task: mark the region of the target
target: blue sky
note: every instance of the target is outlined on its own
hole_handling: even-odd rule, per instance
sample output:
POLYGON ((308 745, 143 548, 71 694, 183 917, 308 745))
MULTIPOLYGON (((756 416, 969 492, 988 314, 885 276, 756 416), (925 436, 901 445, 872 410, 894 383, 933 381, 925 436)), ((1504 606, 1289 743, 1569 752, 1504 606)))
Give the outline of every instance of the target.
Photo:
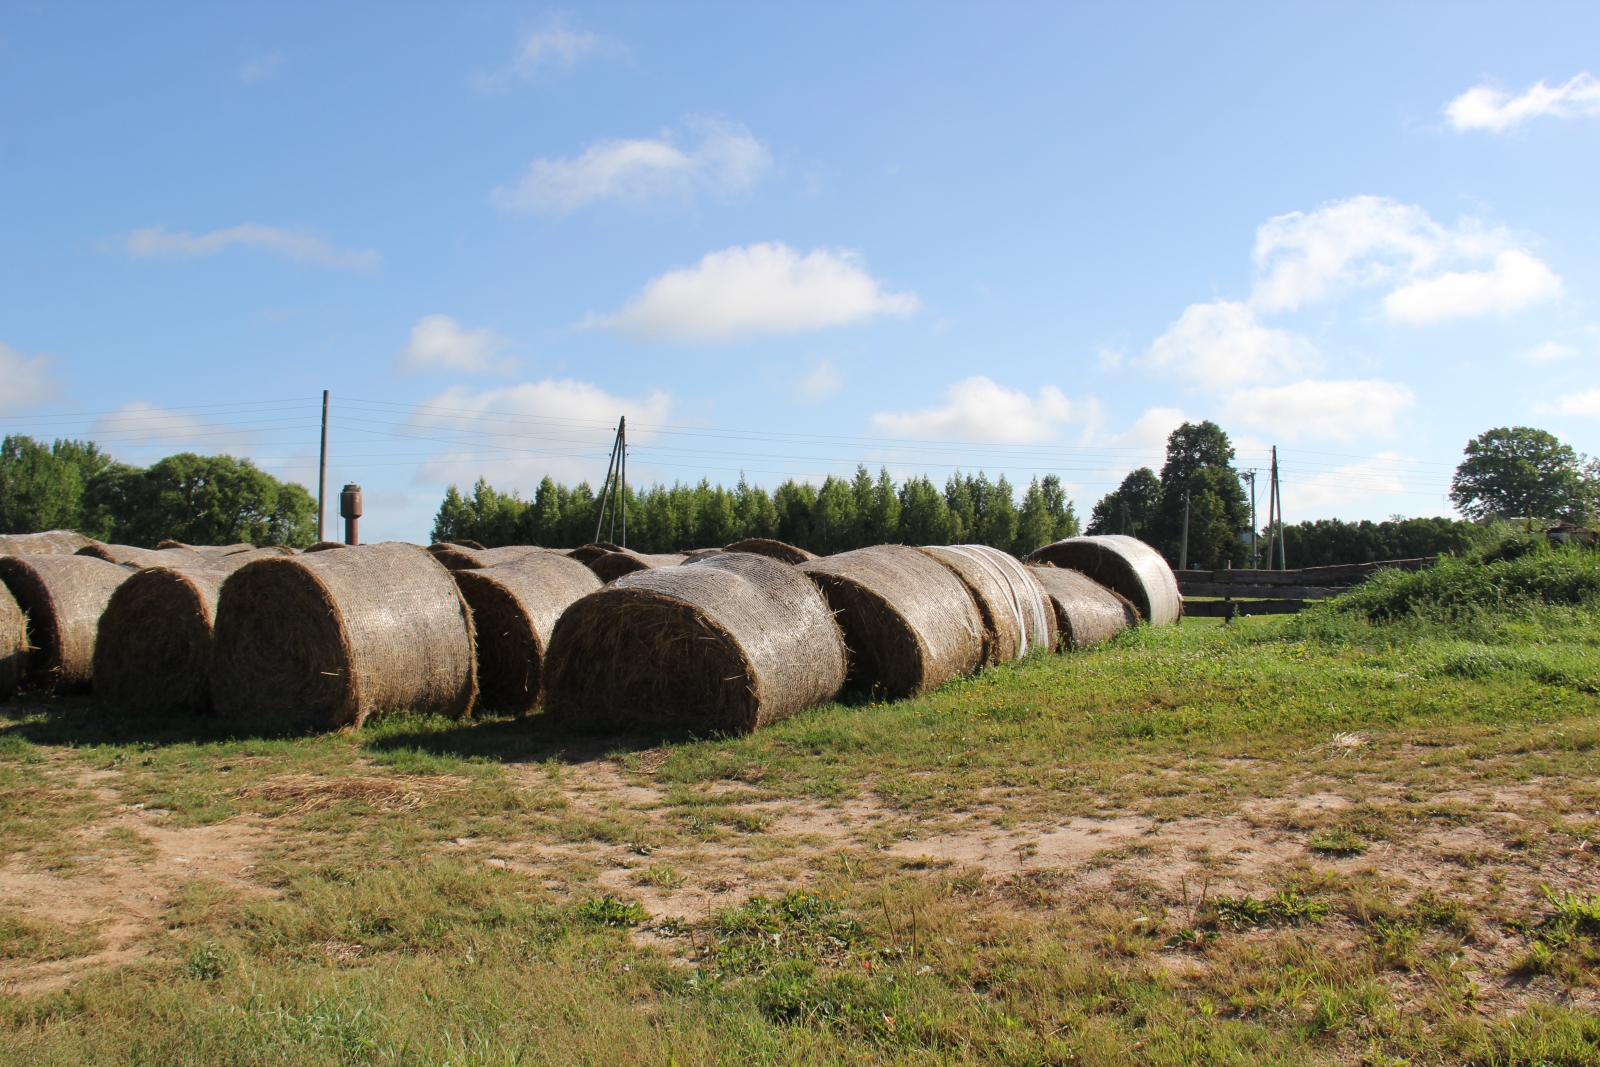
POLYGON ((320 390, 332 391, 329 482, 364 485, 366 538, 424 539, 444 486, 477 479, 529 492, 543 475, 600 481, 616 417, 630 417, 630 479, 776 482, 885 464, 897 475, 981 469, 1017 481, 1059 472, 1084 512, 1132 466, 1159 463, 1165 434, 1184 417, 1217 419, 1251 468, 1280 446, 1288 519, 1447 513, 1447 478, 1468 438, 1494 425, 1535 424, 1600 453, 1600 80, 1600 9, 1592 5, 520 5, 6 5, 0 6, 0 430, 93 437, 134 463, 183 449, 250 455, 272 472, 313 485, 320 390))

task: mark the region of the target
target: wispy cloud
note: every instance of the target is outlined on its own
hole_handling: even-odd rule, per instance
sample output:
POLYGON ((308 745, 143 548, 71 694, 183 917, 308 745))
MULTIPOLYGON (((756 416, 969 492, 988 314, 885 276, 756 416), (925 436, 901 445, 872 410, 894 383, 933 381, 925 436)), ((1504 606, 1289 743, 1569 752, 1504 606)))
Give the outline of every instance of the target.
POLYGON ((212 421, 190 411, 163 408, 142 400, 133 400, 111 413, 98 417, 92 425, 92 437, 120 459, 130 462, 145 462, 177 451, 191 451, 205 454, 223 452, 250 453, 259 440, 255 431, 212 421))
POLYGON ((1518 358, 1531 362, 1542 363, 1565 359, 1580 354, 1580 349, 1574 346, 1552 341, 1548 341, 1535 346, 1518 354, 1518 358))
POLYGON ((1544 263, 1525 252, 1512 250, 1499 253, 1491 269, 1484 271, 1450 272, 1409 284, 1390 293, 1383 302, 1391 320, 1412 324, 1430 324, 1451 318, 1479 316, 1492 313, 1506 314, 1559 298, 1563 289, 1561 279, 1544 263))
POLYGON ((1315 346, 1301 334, 1262 325, 1251 306, 1241 302, 1222 301, 1192 305, 1152 344, 1144 362, 1153 368, 1176 373, 1198 387, 1224 388, 1250 381, 1275 379, 1311 368, 1320 358, 1315 346))
POLYGON ((324 240, 297 231, 254 224, 244 224, 197 235, 181 232, 170 232, 160 226, 134 230, 127 240, 127 253, 137 257, 182 256, 211 256, 233 245, 262 249, 323 267, 373 270, 381 263, 381 255, 375 250, 341 250, 324 240))
POLYGON ((619 41, 572 26, 568 20, 557 18, 551 20, 542 28, 527 31, 520 35, 510 63, 499 71, 474 75, 472 81, 481 90, 493 92, 507 89, 515 81, 571 71, 586 59, 605 56, 627 56, 628 48, 619 41))
POLYGON ((650 281, 633 301, 612 316, 591 318, 583 325, 655 340, 692 341, 725 341, 759 334, 788 334, 865 322, 881 315, 909 316, 921 306, 916 294, 885 292, 882 282, 870 276, 857 252, 816 249, 804 256, 777 242, 731 248, 706 254, 696 266, 671 270, 650 281))
POLYGON ((823 359, 801 377, 795 384, 795 394, 800 400, 810 402, 822 400, 837 393, 842 383, 840 372, 831 360, 823 359))
POLYGON ((1329 509, 1347 507, 1356 502, 1376 497, 1404 494, 1408 492, 1407 472, 1415 459, 1396 452, 1387 451, 1375 454, 1372 458, 1313 475, 1309 479, 1292 481, 1287 487, 1285 503, 1295 515, 1325 515, 1329 509))
POLYGON ((428 315, 420 319, 412 328, 408 342, 396 354, 394 366, 399 373, 411 373, 424 370, 451 370, 475 372, 490 370, 509 371, 514 365, 513 361, 496 358, 508 340, 487 327, 474 330, 465 329, 455 318, 443 315, 428 315))
POLYGON ((277 71, 286 61, 286 57, 279 52, 244 62, 238 69, 238 76, 240 80, 247 83, 265 79, 277 71))
POLYGON ((1517 97, 1492 85, 1479 85, 1451 100, 1444 110, 1451 125, 1457 131, 1484 130, 1501 133, 1520 123, 1542 116, 1563 117, 1600 117, 1600 81, 1585 71, 1558 86, 1548 86, 1541 80, 1517 97))
POLYGON ((701 189, 723 197, 746 192, 772 167, 771 155, 743 125, 715 117, 689 116, 684 125, 699 139, 689 147, 679 147, 671 130, 654 139, 607 139, 590 144, 578 157, 534 160, 518 185, 493 189, 490 200, 501 209, 561 215, 601 199, 636 205, 663 199, 689 200, 701 189))
POLYGON ((1035 398, 1023 391, 1004 387, 984 376, 974 376, 949 386, 943 404, 938 407, 909 412, 876 412, 870 419, 874 429, 893 437, 1000 443, 1031 443, 1055 439, 1061 426, 1074 418, 1074 406, 1057 386, 1043 386, 1035 398))
POLYGON ((55 361, 47 355, 39 354, 29 357, 0 341, 0 382, 4 382, 4 387, 0 389, 0 415, 14 415, 59 398, 61 394, 61 385, 53 373, 55 361))
POLYGON ((1545 406, 1540 410, 1583 417, 1600 417, 1600 387, 1580 393, 1570 394, 1560 397, 1554 404, 1545 406))
POLYGON ((1243 425, 1268 431, 1285 440, 1295 441, 1307 438, 1352 442, 1378 437, 1394 437, 1398 416, 1415 401, 1413 391, 1405 385, 1377 379, 1363 380, 1305 380, 1284 385, 1245 389, 1232 394, 1225 402, 1226 417, 1243 425))

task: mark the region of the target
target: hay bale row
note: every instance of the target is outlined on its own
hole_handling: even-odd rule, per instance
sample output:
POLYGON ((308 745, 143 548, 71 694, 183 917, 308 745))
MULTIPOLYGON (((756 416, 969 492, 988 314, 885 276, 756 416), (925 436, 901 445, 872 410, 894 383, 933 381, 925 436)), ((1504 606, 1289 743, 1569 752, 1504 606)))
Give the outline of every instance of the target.
POLYGON ((586 565, 604 582, 609 583, 629 574, 666 567, 675 567, 684 563, 689 557, 683 553, 643 554, 620 548, 586 561, 586 565))
POLYGON ((518 559, 531 553, 543 553, 552 551, 534 546, 506 546, 487 550, 476 542, 457 542, 435 543, 427 550, 446 567, 452 570, 479 569, 518 559))
POLYGON ((1139 625, 1139 615, 1134 605, 1125 598, 1078 571, 1043 564, 1029 566, 1030 572, 1049 597, 1056 619, 1061 649, 1079 651, 1103 643, 1124 629, 1139 625))
POLYGON ((0 556, 9 555, 72 554, 89 545, 96 543, 91 539, 74 531, 58 529, 39 533, 0 535, 0 556))
POLYGON ((0 701, 9 700, 15 692, 24 674, 27 647, 26 619, 21 609, 7 587, 0 585, 0 701))
POLYGON ((1173 624, 1181 617, 1183 604, 1173 572, 1163 557, 1150 546, 1134 538, 1120 534, 1070 538, 1040 547, 1027 557, 1028 563, 1049 563, 1059 568, 1079 571, 1132 602, 1143 620, 1151 625, 1173 624))
POLYGON ((42 687, 58 693, 84 692, 91 686, 98 623, 112 595, 137 569, 85 555, 32 554, 0 557, 0 577, 26 615, 28 652, 25 662, 25 674, 42 687))
POLYGON ((818 558, 813 553, 777 540, 765 538, 748 538, 725 546, 723 551, 763 555, 787 563, 796 565, 818 558))
POLYGON ((843 641, 827 602, 808 578, 786 564, 753 554, 724 553, 706 557, 690 567, 649 567, 624 576, 569 606, 554 627, 545 664, 546 708, 557 719, 590 728, 688 728, 708 732, 753 730, 832 698, 846 682, 847 663, 843 641))
POLYGON ((1026 567, 1010 555, 985 545, 925 546, 923 551, 950 570, 964 584, 980 615, 984 629, 983 665, 993 665, 1022 658, 1035 649, 1055 650, 1057 642, 1056 616, 1048 603, 1048 597, 1026 567))
POLYGON ((569 605, 602 587, 602 581, 589 567, 555 552, 535 551, 490 567, 453 569, 452 576, 471 610, 476 638, 477 671, 480 702, 486 708, 517 713, 529 712, 543 700, 544 666, 553 628, 569 605))
POLYGON ((107 562, 143 568, 156 567, 203 567, 213 558, 187 547, 171 547, 159 549, 148 549, 134 546, 115 544, 104 544, 96 542, 80 549, 76 554, 96 558, 107 562))

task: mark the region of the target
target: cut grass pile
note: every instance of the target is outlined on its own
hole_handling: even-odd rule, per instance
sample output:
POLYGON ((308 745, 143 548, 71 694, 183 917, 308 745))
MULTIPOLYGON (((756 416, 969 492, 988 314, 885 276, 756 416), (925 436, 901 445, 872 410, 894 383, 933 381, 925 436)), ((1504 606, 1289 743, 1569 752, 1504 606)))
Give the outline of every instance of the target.
POLYGON ((1385 585, 1384 612, 1333 604, 1305 616, 1133 631, 1090 653, 1028 658, 902 703, 824 706, 746 737, 571 738, 530 720, 396 716, 336 735, 235 738, 215 719, 107 718, 82 699, 0 707, 0 1030, 0 1063, 323 1064, 1002 1064, 1600 1064, 1600 909, 1595 844, 1600 841, 1600 640, 1582 556, 1542 553, 1475 563, 1458 584, 1385 585), (247 869, 149 882, 156 912, 140 934, 119 933, 91 915, 42 919, 27 900, 57 884, 76 893, 160 873, 179 843, 232 826, 259 834, 247 869), (119 946, 126 959, 61 975, 74 958, 119 946))

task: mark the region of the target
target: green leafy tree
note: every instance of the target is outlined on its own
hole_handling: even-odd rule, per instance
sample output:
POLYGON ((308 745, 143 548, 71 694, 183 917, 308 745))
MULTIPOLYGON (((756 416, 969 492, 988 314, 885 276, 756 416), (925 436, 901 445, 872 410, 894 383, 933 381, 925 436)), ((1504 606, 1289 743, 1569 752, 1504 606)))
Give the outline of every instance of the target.
POLYGON ((1450 490, 1451 499, 1461 513, 1476 521, 1491 518, 1558 518, 1583 521, 1594 515, 1598 484, 1592 463, 1547 431, 1526 427, 1501 428, 1486 431, 1467 443, 1464 461, 1457 467, 1450 490))
POLYGON ((1058 476, 1051 473, 1042 480, 1035 477, 1030 484, 1018 514, 1017 536, 1012 550, 1019 556, 1025 556, 1037 547, 1080 534, 1080 525, 1071 500, 1066 496, 1058 476))
POLYGON ((83 507, 111 540, 150 548, 166 538, 198 544, 221 544, 244 541, 259 545, 307 546, 315 540, 316 504, 309 492, 297 484, 281 482, 246 459, 181 453, 162 459, 144 471, 116 463, 105 468, 90 481, 83 495, 83 507))
POLYGON ((48 448, 26 435, 13 435, 0 440, 0 533, 29 533, 52 529, 73 529, 94 537, 106 532, 85 519, 82 496, 89 482, 112 462, 94 443, 59 439, 48 448))
POLYGON ((1162 483, 1153 470, 1143 467, 1129 473, 1116 490, 1101 498, 1091 511, 1088 533, 1093 535, 1124 534, 1146 540, 1153 538, 1161 502, 1162 483))
POLYGON ((1191 566, 1219 569, 1225 561, 1242 562, 1241 534, 1250 528, 1248 500, 1232 463, 1235 453, 1227 434, 1210 420, 1200 423, 1184 423, 1169 435, 1166 462, 1160 475, 1161 493, 1154 524, 1155 544, 1175 566, 1180 560, 1183 537, 1186 492, 1188 499, 1188 561, 1191 566))
POLYGON ((1441 517, 1409 518, 1374 523, 1368 520, 1354 523, 1333 519, 1302 522, 1284 527, 1287 554, 1296 567, 1326 566, 1464 553, 1475 544, 1474 525, 1469 522, 1441 517))

